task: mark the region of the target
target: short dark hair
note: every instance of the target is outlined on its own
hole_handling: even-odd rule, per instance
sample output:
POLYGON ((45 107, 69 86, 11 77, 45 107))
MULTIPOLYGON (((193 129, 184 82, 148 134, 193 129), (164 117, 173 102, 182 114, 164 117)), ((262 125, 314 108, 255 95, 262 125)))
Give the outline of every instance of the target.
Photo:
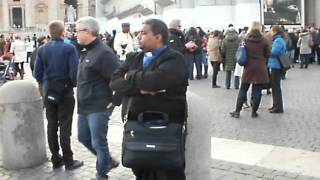
POLYGON ((158 19, 150 19, 146 20, 143 24, 146 24, 150 26, 152 32, 156 35, 160 34, 162 37, 164 45, 165 44, 167 44, 168 38, 168 28, 167 26, 162 20, 158 19))
POLYGON ((214 32, 213 30, 213 35, 214 37, 218 37, 220 34, 221 33, 217 30, 215 30, 214 32))
POLYGON ((53 20, 55 21, 51 21, 48 26, 49 32, 50 35, 52 39, 60 38, 64 31, 64 26, 63 22, 58 20, 53 20))
POLYGON ((272 27, 272 31, 276 33, 275 35, 279 35, 283 36, 283 28, 282 30, 281 26, 277 25, 272 27))

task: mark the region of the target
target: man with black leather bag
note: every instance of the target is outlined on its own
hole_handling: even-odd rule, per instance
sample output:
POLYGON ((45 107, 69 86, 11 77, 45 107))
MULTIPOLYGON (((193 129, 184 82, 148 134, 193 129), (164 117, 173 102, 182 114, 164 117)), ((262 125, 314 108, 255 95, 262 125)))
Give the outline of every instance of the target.
POLYGON ((168 29, 165 23, 158 19, 149 19, 144 22, 142 29, 138 37, 140 47, 144 52, 130 53, 126 60, 114 73, 109 86, 117 92, 123 94, 122 105, 122 116, 125 121, 122 149, 122 164, 126 167, 132 168, 137 180, 185 180, 185 166, 184 143, 185 136, 183 131, 187 116, 187 110, 186 93, 188 82, 188 72, 183 55, 179 52, 170 48, 166 45, 168 38, 168 29))
POLYGON ((74 46, 64 43, 63 39, 64 35, 64 26, 62 21, 53 21, 49 23, 48 30, 52 40, 39 48, 36 58, 34 73, 34 75, 39 85, 39 90, 44 99, 44 104, 46 111, 46 117, 48 121, 47 130, 47 137, 50 151, 52 155, 51 158, 53 170, 59 168, 64 165, 66 170, 73 170, 83 165, 83 161, 74 160, 70 140, 72 124, 72 120, 75 102, 73 88, 76 84, 76 79, 78 60, 77 52, 74 46), (59 141, 57 132, 59 128, 60 132, 60 144, 62 151, 62 157, 59 153, 59 141))

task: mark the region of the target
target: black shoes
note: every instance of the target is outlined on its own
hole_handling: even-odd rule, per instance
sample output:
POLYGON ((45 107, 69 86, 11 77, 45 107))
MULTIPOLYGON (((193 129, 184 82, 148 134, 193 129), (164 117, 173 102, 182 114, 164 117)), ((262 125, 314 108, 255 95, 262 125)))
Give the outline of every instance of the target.
POLYGON ((212 88, 220 88, 221 86, 216 85, 212 85, 212 88))
POLYGON ((279 110, 274 106, 270 107, 272 108, 268 108, 269 112, 272 113, 283 113, 283 110, 279 110))
POLYGON ((283 110, 272 109, 268 111, 271 113, 283 113, 283 110))
POLYGON ((251 115, 252 118, 257 118, 258 117, 258 113, 254 112, 252 112, 251 115))
POLYGON ((58 155, 54 156, 51 157, 52 166, 53 170, 57 169, 63 166, 64 164, 64 162, 62 157, 59 153, 58 155))
POLYGON ((96 180, 108 180, 108 175, 102 175, 96 174, 96 180))
POLYGON ((112 158, 111 159, 110 165, 108 171, 108 172, 112 169, 117 168, 119 166, 119 162, 115 160, 112 158))
POLYGON ((234 112, 230 112, 231 117, 235 118, 239 118, 240 114, 240 112, 232 111, 234 112))
MULTIPOLYGON (((111 157, 110 165, 107 171, 107 173, 111 170, 111 169, 116 168, 119 166, 119 162, 115 160, 112 158, 111 157)), ((97 174, 96 175, 96 180, 108 180, 108 176, 106 173, 105 175, 97 174)))
POLYGON ((63 166, 64 164, 63 160, 60 161, 56 163, 53 163, 52 167, 53 169, 54 170, 59 168, 63 166))
POLYGON ((72 163, 68 164, 65 165, 65 170, 69 170, 67 171, 72 170, 73 170, 78 168, 82 166, 83 166, 84 163, 82 162, 84 161, 74 160, 73 159, 72 163))
POLYGON ((272 107, 267 109, 270 111, 276 108, 273 106, 272 107))

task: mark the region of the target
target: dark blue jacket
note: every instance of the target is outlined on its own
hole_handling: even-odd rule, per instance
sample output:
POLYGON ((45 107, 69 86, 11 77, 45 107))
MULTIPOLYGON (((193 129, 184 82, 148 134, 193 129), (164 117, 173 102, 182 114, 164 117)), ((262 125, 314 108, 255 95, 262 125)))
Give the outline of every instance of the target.
POLYGON ((70 81, 74 86, 76 83, 77 72, 78 60, 79 62, 76 48, 72 45, 64 43, 63 39, 53 39, 53 40, 40 47, 37 54, 36 59, 34 73, 35 78, 39 82, 43 82, 44 88, 44 94, 46 94, 48 81, 55 80, 65 80, 70 81), (46 68, 44 63, 44 62, 46 62, 46 68))

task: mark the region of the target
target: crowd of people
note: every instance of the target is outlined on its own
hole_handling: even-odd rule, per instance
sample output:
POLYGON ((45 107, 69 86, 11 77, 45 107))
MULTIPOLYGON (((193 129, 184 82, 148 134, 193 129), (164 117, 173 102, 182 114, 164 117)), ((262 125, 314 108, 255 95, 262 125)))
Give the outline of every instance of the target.
MULTIPOLYGON (((221 88, 217 80, 219 72, 225 71, 225 89, 239 89, 235 110, 229 113, 232 118, 239 118, 242 108, 247 107, 249 98, 252 109, 251 118, 257 118, 263 89, 271 89, 273 104, 269 109, 270 113, 284 113, 281 85, 281 80, 285 79, 286 74, 279 59, 280 56, 287 55, 291 61, 291 67, 300 62, 300 68, 307 68, 310 63, 320 63, 320 33, 315 27, 287 30, 282 26, 274 25, 268 31, 260 22, 254 22, 248 27, 238 30, 231 24, 223 31, 215 30, 211 32, 206 32, 200 27, 192 27, 187 31, 182 30, 181 20, 177 19, 173 20, 167 25, 159 19, 150 19, 145 21, 140 32, 130 32, 130 23, 121 24, 122 31, 118 32, 99 34, 99 26, 97 20, 91 17, 82 17, 76 23, 75 32, 66 33, 63 22, 53 20, 48 26, 49 36, 34 37, 26 36, 23 41, 20 35, 0 36, 0 53, 1 61, 11 61, 20 79, 24 78, 24 63, 29 63, 34 76, 38 83, 40 93, 43 97, 48 124, 47 129, 47 135, 53 170, 65 166, 65 170, 71 170, 81 167, 84 162, 73 159, 73 153, 70 143, 73 113, 75 102, 73 88, 77 86, 78 122, 78 139, 86 148, 96 156, 96 179, 108 179, 108 172, 119 165, 118 161, 111 156, 107 142, 108 123, 114 107, 122 104, 122 120, 137 120, 140 113, 148 111, 158 111, 168 114, 170 121, 185 125, 187 118, 187 110, 186 93, 189 80, 199 80, 208 78, 209 61, 212 67, 211 88, 221 88), (247 64, 242 67, 236 62, 236 53, 240 45, 245 45, 247 54, 247 64), (251 98, 246 94, 251 86, 251 98), (62 148, 62 155, 58 152, 62 148)), ((147 167, 132 167, 133 172, 138 180, 158 180, 162 178, 169 180, 186 180, 184 166, 173 169, 151 169, 147 167)))

